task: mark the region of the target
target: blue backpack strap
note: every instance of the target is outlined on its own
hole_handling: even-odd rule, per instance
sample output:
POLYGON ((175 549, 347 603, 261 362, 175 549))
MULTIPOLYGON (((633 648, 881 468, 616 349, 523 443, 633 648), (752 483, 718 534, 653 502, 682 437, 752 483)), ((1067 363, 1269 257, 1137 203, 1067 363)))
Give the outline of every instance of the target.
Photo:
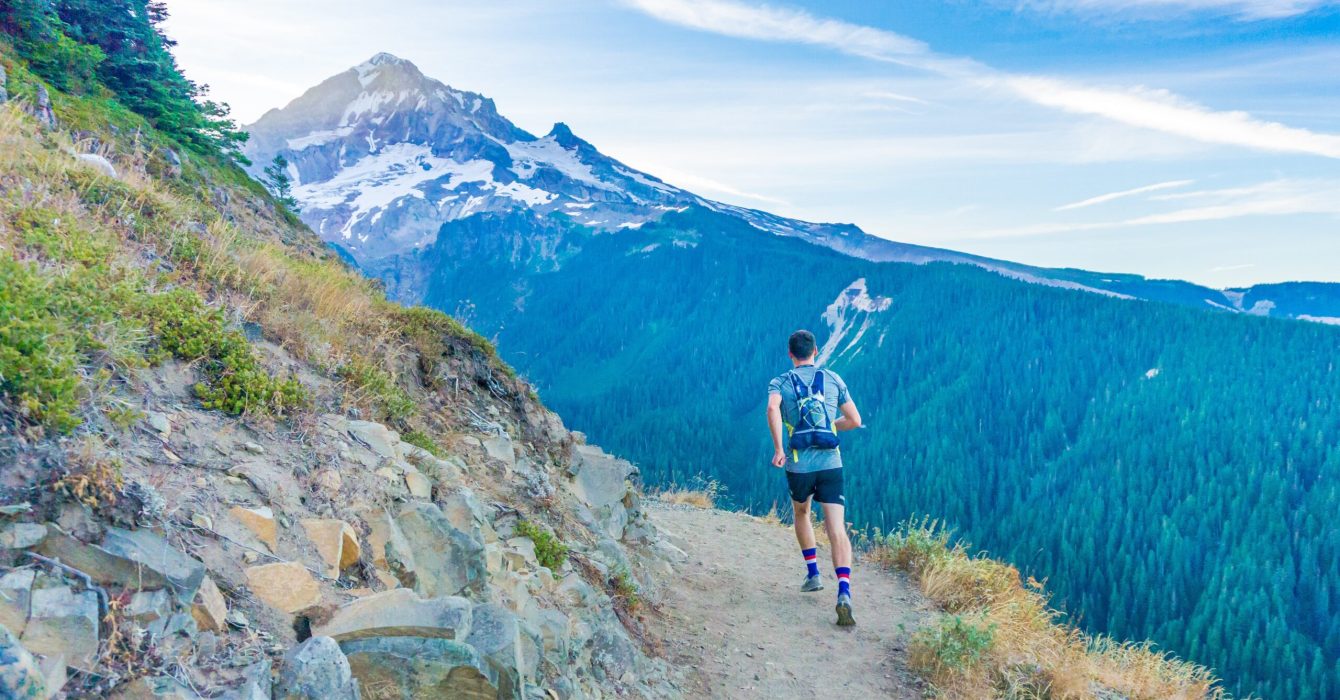
POLYGON ((793 388, 797 398, 801 398, 808 395, 809 388, 801 381, 798 374, 793 370, 787 372, 787 375, 790 377, 793 388))
POLYGON ((820 369, 816 369, 814 380, 810 388, 811 394, 823 394, 824 390, 824 370, 820 369))

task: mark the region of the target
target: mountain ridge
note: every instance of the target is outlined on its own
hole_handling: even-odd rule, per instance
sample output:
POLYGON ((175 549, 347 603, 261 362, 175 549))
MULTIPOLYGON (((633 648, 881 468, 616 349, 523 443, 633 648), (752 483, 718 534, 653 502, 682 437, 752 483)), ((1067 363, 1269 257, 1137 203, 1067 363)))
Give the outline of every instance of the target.
POLYGON ((253 138, 246 151, 259 166, 280 154, 289 162, 295 196, 304 206, 303 219, 326 240, 340 244, 362 263, 430 244, 442 224, 484 212, 517 208, 569 217, 573 222, 605 233, 637 227, 684 206, 700 206, 741 219, 766 232, 802 240, 870 261, 921 264, 937 262, 972 265, 1025 282, 1111 296, 1169 302, 1212 309, 1340 324, 1340 284, 1303 282, 1309 294, 1277 284, 1218 290, 1183 281, 1150 279, 1138 275, 1031 266, 941 248, 903 243, 870 234, 855 225, 807 222, 702 197, 607 156, 560 120, 543 136, 535 136, 502 117, 493 101, 479 93, 458 90, 423 74, 411 61, 381 52, 368 61, 325 80, 285 106, 270 110, 248 129, 253 138))

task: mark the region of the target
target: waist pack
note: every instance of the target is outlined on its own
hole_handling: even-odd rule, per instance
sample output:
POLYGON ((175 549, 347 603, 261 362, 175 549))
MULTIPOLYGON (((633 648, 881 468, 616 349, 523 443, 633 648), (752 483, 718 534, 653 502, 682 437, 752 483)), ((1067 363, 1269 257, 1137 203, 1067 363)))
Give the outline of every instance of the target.
POLYGON ((836 449, 839 444, 839 439, 833 427, 834 419, 825 400, 824 391, 824 370, 817 370, 811 385, 806 385, 795 371, 788 373, 797 397, 798 417, 790 435, 789 446, 791 450, 824 449, 836 449))

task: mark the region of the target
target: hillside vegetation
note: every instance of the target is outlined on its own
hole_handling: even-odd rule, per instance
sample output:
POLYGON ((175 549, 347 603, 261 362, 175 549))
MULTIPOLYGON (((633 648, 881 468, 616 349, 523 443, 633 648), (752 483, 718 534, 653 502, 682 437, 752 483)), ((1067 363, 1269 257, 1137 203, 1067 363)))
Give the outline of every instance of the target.
POLYGON ((1029 575, 1047 580, 1057 605, 1091 633, 1144 640, 1217 670, 1235 694, 1318 699, 1340 695, 1340 531, 1328 525, 1340 499, 1339 329, 1104 297, 1019 283, 968 266, 873 264, 778 237, 706 210, 691 209, 616 236, 592 236, 563 221, 478 216, 445 225, 437 243, 411 261, 378 266, 376 273, 394 282, 398 269, 433 269, 421 302, 467 317, 570 423, 640 463, 650 482, 663 487, 716 479, 730 504, 764 513, 787 498, 766 465, 770 450, 761 418, 766 382, 787 367, 783 340, 796 327, 809 327, 826 343, 838 321, 845 331, 828 361, 847 381, 868 425, 844 443, 851 518, 860 526, 888 531, 913 513, 929 514, 1029 575), (866 312, 852 306, 857 279, 884 310, 866 312))
POLYGON ((155 36, 145 4, 39 3, 5 6, 0 115, 0 456, 0 697, 256 697, 352 699, 418 697, 675 697, 682 673, 655 656, 642 624, 676 555, 640 508, 636 469, 569 433, 481 338, 441 312, 398 305, 336 256, 237 166, 231 142, 204 121, 215 108, 193 100, 138 102, 134 86, 172 68, 169 53, 142 52, 155 36), (135 18, 139 38, 102 50, 69 37, 107 37, 95 22, 135 18), (100 71, 116 50, 139 51, 141 77, 120 83, 100 71))

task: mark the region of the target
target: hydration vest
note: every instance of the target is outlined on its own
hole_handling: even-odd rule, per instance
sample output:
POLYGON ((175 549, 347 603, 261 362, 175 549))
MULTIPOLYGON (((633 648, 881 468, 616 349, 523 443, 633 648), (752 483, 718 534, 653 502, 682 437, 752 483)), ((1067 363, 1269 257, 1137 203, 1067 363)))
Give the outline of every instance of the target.
POLYGON ((816 369, 813 381, 808 387, 795 371, 788 372, 796 397, 798 418, 791 431, 789 442, 790 449, 794 451, 813 449, 836 449, 839 444, 839 439, 833 427, 834 419, 825 400, 824 391, 824 370, 816 369))

